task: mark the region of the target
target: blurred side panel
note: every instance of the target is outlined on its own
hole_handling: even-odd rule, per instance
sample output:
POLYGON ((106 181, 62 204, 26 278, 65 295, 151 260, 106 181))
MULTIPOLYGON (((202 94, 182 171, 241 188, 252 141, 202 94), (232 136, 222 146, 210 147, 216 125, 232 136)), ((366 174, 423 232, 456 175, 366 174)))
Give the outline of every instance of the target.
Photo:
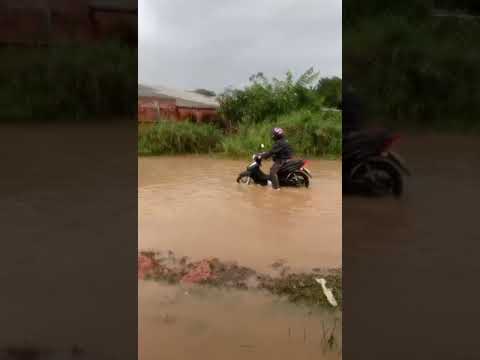
MULTIPOLYGON (((403 193, 397 197, 392 194, 373 196, 357 190, 344 193, 343 204, 344 324, 344 359, 476 359, 480 357, 476 332, 480 311, 478 307, 480 296, 476 283, 480 267, 477 254, 480 250, 478 220, 480 141, 480 49, 477 45, 480 28, 479 9, 475 2, 431 1, 413 1, 389 2, 344 0, 343 42, 344 102, 343 180, 345 185, 352 177, 352 166, 345 165, 356 150, 365 150, 372 140, 354 143, 355 136, 373 134, 373 130, 386 129, 395 142, 380 142, 365 159, 356 159, 357 164, 368 163, 368 156, 380 158, 390 150, 400 155, 412 175, 407 175, 396 166, 403 184, 403 193)), ((367 173, 380 181, 386 172, 371 172, 365 168, 355 175, 357 180, 367 173)))
POLYGON ((0 147, 2 170, 0 181, 0 215, 2 246, 2 295, 0 299, 0 359, 134 359, 137 355, 137 122, 137 3, 124 1, 1 1, 0 10, 0 147))

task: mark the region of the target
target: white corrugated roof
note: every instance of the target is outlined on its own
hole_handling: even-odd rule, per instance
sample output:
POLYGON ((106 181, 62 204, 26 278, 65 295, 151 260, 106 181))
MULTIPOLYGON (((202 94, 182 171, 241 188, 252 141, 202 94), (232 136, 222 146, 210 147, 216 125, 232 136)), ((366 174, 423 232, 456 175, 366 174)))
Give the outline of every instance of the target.
POLYGON ((169 99, 174 97, 165 96, 159 93, 154 87, 138 84, 138 96, 141 97, 152 97, 169 98, 169 99))
POLYGON ((158 97, 163 98, 175 99, 177 106, 191 107, 206 108, 218 108, 219 104, 215 97, 210 97, 200 94, 194 92, 175 89, 169 88, 162 86, 149 86, 138 84, 138 96, 154 96, 158 97))

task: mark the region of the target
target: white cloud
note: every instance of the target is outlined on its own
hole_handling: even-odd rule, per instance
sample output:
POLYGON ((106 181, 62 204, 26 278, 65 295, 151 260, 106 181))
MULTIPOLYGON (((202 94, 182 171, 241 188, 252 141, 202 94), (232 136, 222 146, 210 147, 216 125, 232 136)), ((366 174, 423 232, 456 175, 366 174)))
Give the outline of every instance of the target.
POLYGON ((139 81, 149 84, 155 84, 181 88, 208 88, 219 91, 230 85, 238 86, 244 83, 251 74, 261 71, 270 76, 281 76, 289 69, 298 75, 312 66, 324 76, 341 75, 342 23, 342 0, 174 0, 139 0, 139 81))

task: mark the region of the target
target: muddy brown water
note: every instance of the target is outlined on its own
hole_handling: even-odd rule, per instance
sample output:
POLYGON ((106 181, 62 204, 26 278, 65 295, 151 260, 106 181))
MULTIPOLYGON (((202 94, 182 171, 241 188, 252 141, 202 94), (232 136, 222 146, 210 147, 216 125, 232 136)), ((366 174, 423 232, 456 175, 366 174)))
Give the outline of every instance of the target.
POLYGON ((265 294, 236 291, 227 291, 199 288, 184 288, 141 281, 139 285, 139 359, 145 360, 156 359, 230 359, 234 360, 247 359, 317 359, 332 360, 340 358, 342 349, 341 314, 303 308, 273 298, 265 294))
MULTIPOLYGON (((272 263, 282 258, 294 270, 309 270, 316 267, 341 267, 341 166, 339 161, 310 160, 308 167, 314 176, 310 189, 284 189, 275 193, 269 188, 236 184, 235 178, 248 165, 249 160, 230 160, 196 156, 139 158, 139 250, 171 250, 179 255, 199 259, 213 256, 228 261, 234 261, 259 271, 269 271, 272 263)), ((338 313, 328 313, 300 307, 263 293, 207 289, 195 290, 149 282, 139 281, 139 358, 143 360, 163 358, 170 359, 291 359, 295 357, 303 359, 341 359, 341 320, 338 313), (326 342, 326 333, 334 330, 335 345, 329 348, 326 342)), ((267 163, 263 165, 266 172, 271 164, 267 163)))
POLYGON ((352 196, 343 196, 343 216, 344 288, 349 290, 344 302, 346 325, 344 334, 346 358, 367 359, 478 358, 478 336, 479 300, 472 276, 480 273, 478 215, 478 188, 480 176, 480 140, 479 136, 423 135, 404 134, 396 147, 412 171, 412 176, 406 179, 404 196, 398 200, 390 198, 374 199, 352 196), (463 329, 459 333, 451 329, 463 329), (389 323, 385 332, 385 321, 389 323))
MULTIPOLYGON (((309 189, 284 188, 277 192, 265 187, 250 185, 240 185, 235 182, 237 174, 245 169, 250 160, 229 160, 204 157, 187 156, 183 157, 156 157, 139 159, 139 249, 171 250, 179 254, 199 258, 215 256, 225 260, 232 260, 264 272, 272 262, 284 258, 292 268, 303 270, 315 267, 341 267, 341 166, 339 161, 313 160, 306 164, 314 176, 309 189)), ((268 171, 270 163, 264 163, 264 171, 268 171)))

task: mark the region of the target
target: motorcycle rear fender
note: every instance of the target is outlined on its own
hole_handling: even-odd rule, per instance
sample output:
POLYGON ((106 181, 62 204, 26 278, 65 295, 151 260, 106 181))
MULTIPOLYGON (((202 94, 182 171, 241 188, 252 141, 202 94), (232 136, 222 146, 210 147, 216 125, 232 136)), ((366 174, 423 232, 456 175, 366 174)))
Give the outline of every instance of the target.
POLYGON ((308 177, 312 178, 312 176, 309 170, 304 167, 303 166, 300 170, 306 173, 308 177))

